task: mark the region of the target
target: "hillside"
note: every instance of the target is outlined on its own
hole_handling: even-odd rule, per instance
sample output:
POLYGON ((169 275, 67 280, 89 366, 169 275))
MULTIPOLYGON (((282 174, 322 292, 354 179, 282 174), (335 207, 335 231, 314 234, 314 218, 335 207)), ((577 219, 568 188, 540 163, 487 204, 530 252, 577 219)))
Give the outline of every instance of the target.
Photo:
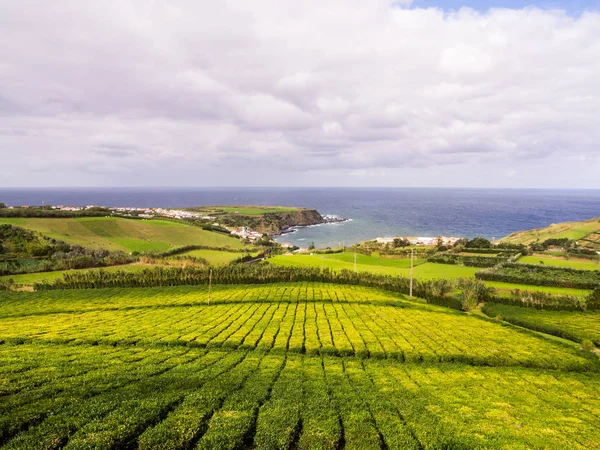
POLYGON ((547 227, 515 232, 506 237, 499 240, 498 243, 524 244, 527 245, 537 241, 542 242, 549 239, 561 239, 566 238, 572 240, 577 241, 581 247, 585 247, 594 248, 600 250, 600 218, 596 218, 578 222, 568 222, 556 224, 552 224, 547 227))
POLYGON ((243 244, 236 239, 217 233, 203 230, 197 227, 163 220, 135 220, 112 217, 98 217, 90 218, 0 218, 0 224, 11 224, 39 232, 48 237, 61 240, 70 244, 75 244, 94 249, 101 248, 114 251, 120 250, 125 252, 144 251, 162 251, 186 245, 203 245, 217 247, 242 248, 243 244))
POLYGON ((324 219, 318 211, 312 209, 271 206, 230 206, 226 207, 216 206, 212 207, 195 208, 194 211, 202 212, 213 217, 222 225, 233 227, 247 227, 260 233, 277 234, 293 226, 305 226, 323 223, 324 219))

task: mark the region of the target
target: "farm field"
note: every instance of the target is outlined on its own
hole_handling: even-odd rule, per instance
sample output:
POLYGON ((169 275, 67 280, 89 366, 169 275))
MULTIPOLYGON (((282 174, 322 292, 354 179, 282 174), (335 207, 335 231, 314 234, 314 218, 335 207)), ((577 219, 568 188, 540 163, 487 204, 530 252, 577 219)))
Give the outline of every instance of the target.
POLYGON ((600 262, 591 260, 571 258, 567 260, 567 259, 555 257, 551 257, 546 255, 533 255, 529 256, 523 256, 516 262, 522 264, 536 264, 541 265, 540 262, 544 265, 560 267, 566 267, 581 270, 600 270, 600 262))
MULTIPOLYGON (((305 255, 301 254, 277 256, 268 260, 270 264, 284 266, 303 266, 322 267, 334 270, 354 270, 353 253, 345 253, 343 254, 321 255, 305 255)), ((420 279, 443 278, 450 279, 462 277, 473 277, 475 272, 482 269, 474 267, 468 267, 444 264, 429 263, 422 259, 414 259, 414 277, 420 279)), ((357 271, 362 271, 386 275, 409 276, 410 272, 410 259, 397 259, 373 257, 357 254, 357 271)))
POLYGON ((103 248, 114 251, 119 250, 127 252, 162 251, 186 245, 202 245, 216 247, 227 247, 241 250, 245 246, 240 241, 218 233, 206 231, 196 227, 163 220, 136 220, 113 217, 93 217, 91 218, 70 218, 66 219, 58 218, 0 218, 0 224, 6 223, 37 231, 49 237, 62 240, 69 243, 91 248, 103 248))
MULTIPOLYGON (((202 249, 200 250, 191 250, 191 251, 179 254, 176 256, 185 256, 205 259, 212 265, 225 265, 235 260, 248 254, 249 253, 241 251, 239 252, 227 252, 215 250, 206 250, 202 249)), ((255 252, 251 254, 256 257, 257 253, 255 252)))
POLYGON ((509 295, 511 291, 518 289, 522 291, 530 291, 543 292, 555 295, 568 295, 576 297, 582 297, 589 294, 591 290, 559 287, 543 286, 499 282, 491 281, 485 281, 484 283, 488 286, 496 288, 499 295, 509 295))
POLYGON ((97 448, 305 449, 562 448, 593 448, 600 438, 599 359, 573 345, 559 343, 506 324, 415 301, 383 290, 319 283, 280 283, 270 285, 214 286, 208 306, 207 287, 97 289, 5 294, 0 300, 0 443, 5 448, 97 448))
POLYGON ((563 335, 573 340, 578 341, 588 339, 594 342, 598 346, 600 346, 600 311, 557 311, 541 310, 498 304, 490 304, 485 306, 485 313, 491 317, 500 316, 505 320, 520 325, 546 332, 550 334, 563 335))

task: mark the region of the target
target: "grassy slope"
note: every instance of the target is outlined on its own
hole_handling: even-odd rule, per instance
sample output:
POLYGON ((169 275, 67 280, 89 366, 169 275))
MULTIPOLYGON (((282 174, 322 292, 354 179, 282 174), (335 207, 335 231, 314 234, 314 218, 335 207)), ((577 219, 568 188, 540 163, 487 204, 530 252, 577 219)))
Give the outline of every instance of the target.
POLYGON ((518 263, 525 264, 539 264, 543 261, 543 265, 548 266, 566 267, 581 270, 600 270, 600 262, 583 259, 575 259, 571 258, 567 260, 563 258, 553 257, 545 255, 535 255, 531 256, 524 256, 518 259, 518 263))
POLYGON ((26 218, 0 218, 0 223, 8 223, 35 230, 47 236, 73 244, 77 244, 91 248, 105 248, 109 250, 120 250, 128 252, 139 251, 162 251, 186 245, 202 245, 219 247, 242 248, 243 244, 237 240, 220 234, 203 230, 199 228, 178 223, 159 220, 132 220, 110 217, 100 218, 52 219, 26 218))
POLYGON ((574 240, 579 240, 593 233, 600 231, 600 219, 596 218, 580 222, 568 222, 557 224, 553 224, 545 228, 541 228, 513 233, 506 237, 499 242, 521 244, 529 244, 538 240, 541 242, 551 238, 568 238, 574 240))

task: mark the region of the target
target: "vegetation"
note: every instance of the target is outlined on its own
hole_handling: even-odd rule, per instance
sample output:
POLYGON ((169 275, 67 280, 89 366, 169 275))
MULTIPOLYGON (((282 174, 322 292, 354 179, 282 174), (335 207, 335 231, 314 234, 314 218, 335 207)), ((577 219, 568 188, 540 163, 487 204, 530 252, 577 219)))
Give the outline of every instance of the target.
POLYGON ((76 269, 95 267, 103 267, 131 263, 135 259, 121 252, 110 252, 104 249, 89 249, 76 245, 70 245, 65 242, 45 237, 37 233, 15 226, 4 224, 0 226, 0 276, 57 270, 76 269))
POLYGON ((459 254, 441 253, 427 259, 430 262, 440 264, 461 265, 471 267, 489 268, 508 260, 508 258, 499 255, 496 257, 491 257, 486 255, 478 256, 465 255, 464 253, 459 254))
POLYGON ((532 265, 508 263, 504 264, 500 267, 477 272, 475 275, 477 279, 488 281, 496 281, 512 283, 518 283, 534 285, 586 289, 593 289, 600 285, 600 271, 580 270, 562 267, 550 267, 538 265, 532 265))
POLYGON ((600 270, 600 263, 588 260, 574 259, 567 259, 540 254, 536 254, 534 255, 521 257, 518 262, 524 264, 543 265, 547 266, 564 267, 581 270, 600 270))
POLYGON ((308 282, 245 286, 214 285, 209 306, 207 286, 154 288, 76 290, 5 294, 0 301, 0 367, 1 376, 0 443, 6 448, 130 448, 149 449, 212 448, 384 449, 483 448, 592 448, 599 439, 598 358, 576 346, 557 342, 503 323, 407 299, 399 294, 363 287, 308 282))
MULTIPOLYGON (((262 264, 252 265, 222 266, 211 269, 213 282, 223 284, 259 284, 281 282, 315 281, 383 288, 394 292, 409 293, 409 280, 403 277, 379 275, 368 272, 352 272, 344 270, 340 272, 304 267, 280 267, 262 264)), ((65 273, 62 279, 34 284, 35 290, 80 289, 115 287, 139 287, 193 285, 203 285, 209 283, 209 269, 195 266, 167 267, 147 268, 135 274, 124 271, 77 271, 65 273)), ((440 280, 432 280, 418 281, 413 282, 415 295, 439 304, 455 307, 455 302, 445 298, 438 298, 436 293, 441 291, 436 287, 440 280)), ((483 297, 479 301, 486 301, 483 297)))
POLYGON ((492 303, 485 306, 483 310, 489 317, 500 317, 505 321, 521 326, 578 342, 582 342, 586 339, 592 341, 595 345, 600 347, 600 311, 560 311, 542 310, 492 303))
POLYGON ((237 239, 218 233, 207 231, 200 228, 176 222, 161 220, 137 220, 112 217, 95 217, 93 218, 71 218, 67 219, 55 218, 0 218, 0 222, 18 226, 39 232, 47 237, 93 249, 103 248, 114 251, 139 252, 159 252, 187 245, 199 245, 213 247, 225 247, 235 249, 242 249, 245 245, 237 239))
POLYGON ((245 252, 225 252, 220 250, 201 249, 197 250, 192 250, 181 254, 181 257, 187 257, 200 258, 207 261, 212 265, 225 265, 236 261, 248 255, 252 257, 258 256, 258 252, 247 253, 245 252))
POLYGON ((215 217, 219 224, 237 228, 246 227, 260 233, 275 234, 279 233, 293 226, 305 226, 323 223, 324 219, 317 211, 303 208, 299 208, 264 206, 217 206, 213 207, 204 207, 194 208, 191 210, 215 217))
MULTIPOLYGON (((526 245, 543 242, 550 239, 564 239, 572 241, 577 241, 584 240, 590 236, 592 236, 596 233, 600 232, 600 219, 596 218, 580 222, 569 222, 557 224, 553 224, 545 228, 536 229, 516 232, 500 240, 500 243, 522 244, 526 245)), ((583 241, 582 244, 593 246, 593 243, 597 240, 593 238, 587 244, 583 241)))

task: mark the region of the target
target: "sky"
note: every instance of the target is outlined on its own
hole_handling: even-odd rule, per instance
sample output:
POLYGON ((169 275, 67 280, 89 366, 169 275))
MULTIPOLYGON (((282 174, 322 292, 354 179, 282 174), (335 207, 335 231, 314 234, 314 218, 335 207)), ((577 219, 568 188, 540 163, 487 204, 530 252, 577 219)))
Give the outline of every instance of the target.
POLYGON ((458 0, 332 0, 299 2, 295 0, 101 0, 0 0, 0 187, 105 186, 403 186, 515 188, 600 188, 600 1, 572 0, 536 3, 507 0, 462 3, 458 0))

